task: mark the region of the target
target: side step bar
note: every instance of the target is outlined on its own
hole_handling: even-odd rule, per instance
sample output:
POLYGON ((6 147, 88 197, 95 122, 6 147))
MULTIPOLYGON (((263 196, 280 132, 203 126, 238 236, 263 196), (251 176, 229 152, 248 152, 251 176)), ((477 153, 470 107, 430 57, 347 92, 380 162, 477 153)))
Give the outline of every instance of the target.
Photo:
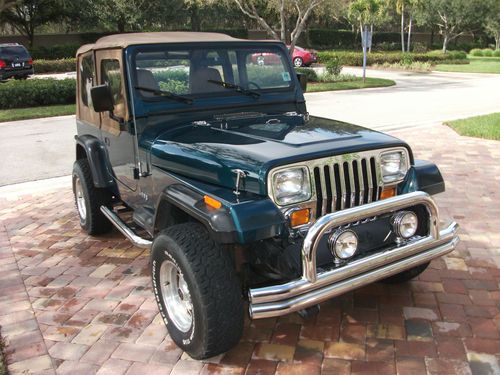
POLYGON ((136 246, 142 248, 151 248, 152 241, 143 238, 139 236, 129 227, 123 222, 117 214, 105 206, 101 206, 100 210, 123 235, 136 246))

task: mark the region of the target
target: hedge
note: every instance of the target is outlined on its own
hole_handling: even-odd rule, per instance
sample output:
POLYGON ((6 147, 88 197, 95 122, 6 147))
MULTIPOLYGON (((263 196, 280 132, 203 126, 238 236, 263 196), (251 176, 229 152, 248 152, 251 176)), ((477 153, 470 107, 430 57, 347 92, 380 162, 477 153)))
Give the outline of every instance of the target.
MULTIPOLYGON (((388 63, 391 64, 405 62, 426 62, 437 63, 443 61, 466 60, 467 56, 465 52, 461 51, 450 51, 446 54, 444 54, 439 51, 434 51, 426 53, 404 53, 406 54, 395 52, 385 53, 373 52, 368 54, 367 65, 388 63)), ((318 55, 319 62, 325 64, 330 60, 335 59, 339 59, 341 65, 354 66, 363 66, 363 56, 362 52, 338 51, 320 51, 318 55)))
POLYGON ((35 73, 58 73, 71 72, 76 71, 76 58, 66 58, 68 59, 46 60, 41 59, 39 60, 34 59, 33 62, 35 73))
POLYGON ((493 50, 488 48, 486 49, 474 49, 470 51, 470 53, 472 56, 479 57, 500 57, 500 50, 493 50))
POLYGON ((44 106, 62 104, 71 104, 76 102, 76 80, 72 79, 57 80, 55 79, 28 79, 30 80, 20 81, 13 80, 0 84, 0 109, 5 109, 29 107, 44 106))
POLYGON ((74 58, 78 49, 81 46, 78 44, 67 44, 63 45, 56 45, 48 47, 44 46, 37 47, 33 47, 29 48, 30 54, 34 60, 38 59, 51 60, 61 59, 74 58))

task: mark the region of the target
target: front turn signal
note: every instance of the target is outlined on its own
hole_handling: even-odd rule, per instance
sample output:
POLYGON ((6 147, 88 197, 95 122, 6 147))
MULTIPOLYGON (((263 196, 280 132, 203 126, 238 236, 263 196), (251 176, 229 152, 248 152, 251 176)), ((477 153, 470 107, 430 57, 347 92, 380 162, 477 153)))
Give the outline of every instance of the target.
POLYGON ((382 191, 380 195, 380 200, 386 199, 389 198, 396 196, 396 188, 394 187, 390 187, 392 188, 387 188, 383 190, 382 191))
POLYGON ((295 228, 296 227, 307 224, 310 222, 310 211, 309 207, 304 209, 299 209, 292 212, 289 217, 291 227, 295 228))

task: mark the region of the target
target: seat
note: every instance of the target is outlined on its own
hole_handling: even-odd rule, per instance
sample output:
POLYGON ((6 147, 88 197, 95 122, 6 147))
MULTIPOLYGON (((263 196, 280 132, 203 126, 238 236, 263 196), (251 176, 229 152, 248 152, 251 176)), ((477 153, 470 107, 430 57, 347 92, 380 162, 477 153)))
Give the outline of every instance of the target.
MULTIPOLYGON (((155 90, 159 90, 160 88, 153 74, 150 70, 144 69, 137 69, 137 80, 138 86, 149 88, 155 90)), ((146 91, 140 90, 140 91, 143 96, 150 97, 154 96, 154 93, 146 91)))
POLYGON ((221 75, 217 69, 213 68, 206 67, 202 67, 195 70, 191 73, 190 78, 190 86, 192 94, 222 91, 226 90, 222 86, 209 82, 209 80, 222 81, 221 75))

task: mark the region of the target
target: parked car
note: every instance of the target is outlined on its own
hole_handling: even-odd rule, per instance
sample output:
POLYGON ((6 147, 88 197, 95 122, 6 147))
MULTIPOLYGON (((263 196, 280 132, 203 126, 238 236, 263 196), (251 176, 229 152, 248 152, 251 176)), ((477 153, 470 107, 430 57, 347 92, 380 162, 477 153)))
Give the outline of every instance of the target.
POLYGON ((81 227, 92 236, 110 231, 113 225, 137 247, 149 248, 153 293, 172 340, 192 357, 200 360, 227 351, 238 343, 243 331, 244 305, 251 319, 277 317, 294 312, 308 312, 320 303, 378 280, 394 283, 407 281, 424 271, 431 260, 451 252, 458 242, 456 222, 441 226, 437 207, 431 195, 444 191, 444 181, 435 163, 417 160, 407 142, 357 125, 308 115, 304 97, 305 76, 295 74, 286 46, 282 42, 241 40, 215 33, 165 32, 106 36, 78 50, 76 159, 72 176, 74 196, 81 227), (272 69, 254 63, 254 55, 272 54, 276 60, 272 69))
POLYGON ((25 47, 16 43, 10 43, 6 44, 0 44, 0 81, 14 77, 16 79, 25 79, 29 76, 34 74, 33 61, 29 53, 25 47))
MULTIPOLYGON (((311 51, 295 45, 292 56, 293 65, 296 67, 309 66, 312 64, 317 62, 317 56, 315 51, 311 51)), ((290 48, 290 46, 287 47, 290 48)))
MULTIPOLYGON (((310 51, 298 46, 295 46, 292 56, 292 62, 295 67, 309 66, 313 63, 317 62, 317 56, 314 51, 310 51)), ((271 65, 280 64, 280 57, 268 52, 264 52, 252 55, 252 60, 255 64, 264 65, 271 65)), ((286 47, 290 50, 290 45, 286 47)))

